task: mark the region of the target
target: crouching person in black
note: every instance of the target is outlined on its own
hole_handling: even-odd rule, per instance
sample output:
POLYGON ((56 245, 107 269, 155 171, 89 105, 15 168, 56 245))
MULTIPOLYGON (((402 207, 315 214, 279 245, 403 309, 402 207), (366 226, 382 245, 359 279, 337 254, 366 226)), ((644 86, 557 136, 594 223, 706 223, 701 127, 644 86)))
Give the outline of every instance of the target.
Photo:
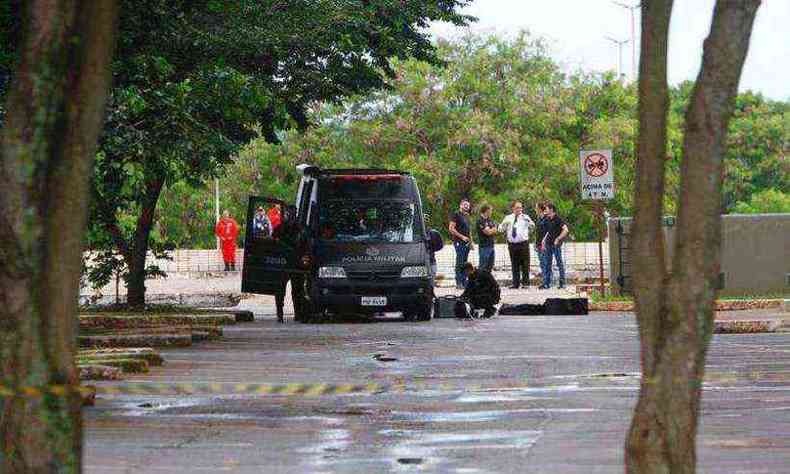
POLYGON ((496 312, 495 305, 499 303, 500 299, 500 287, 490 272, 483 270, 475 269, 474 265, 470 263, 466 263, 462 268, 468 280, 468 284, 465 290, 461 295, 461 299, 471 305, 473 311, 480 309, 484 310, 483 317, 488 318, 492 317, 496 312))

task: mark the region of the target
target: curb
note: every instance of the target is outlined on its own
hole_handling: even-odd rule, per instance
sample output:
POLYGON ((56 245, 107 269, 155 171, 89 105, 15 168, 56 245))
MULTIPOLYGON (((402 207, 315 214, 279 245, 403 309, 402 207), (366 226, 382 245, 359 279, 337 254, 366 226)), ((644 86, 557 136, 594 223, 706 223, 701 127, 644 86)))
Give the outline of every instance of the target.
MULTIPOLYGON (((778 309, 784 312, 790 312, 790 306, 787 302, 790 300, 768 299, 756 299, 754 300, 716 300, 715 305, 715 311, 735 311, 765 309, 778 309)), ((589 305, 589 311, 633 312, 635 307, 633 301, 615 301, 613 302, 591 302, 589 305)))
POLYGON ((725 321, 715 321, 713 334, 741 334, 770 333, 777 332, 781 327, 787 325, 788 321, 784 320, 729 320, 725 321))
POLYGON ((156 327, 179 326, 206 326, 211 325, 218 326, 236 324, 236 318, 232 313, 225 312, 218 314, 198 314, 192 315, 164 314, 116 315, 112 313, 82 314, 78 317, 80 329, 136 329, 156 327))
POLYGON ((112 335, 78 336, 79 346, 83 348, 105 347, 118 348, 159 347, 187 347, 192 345, 192 338, 191 334, 158 334, 156 335, 112 335))
MULTIPOLYGON (((237 306, 242 298, 242 293, 238 292, 232 292, 230 293, 198 293, 154 294, 146 295, 146 304, 188 305, 186 306, 204 307, 225 308, 237 306)), ((114 295, 103 295, 97 298, 94 295, 82 294, 79 297, 79 304, 81 307, 90 306, 99 306, 116 304, 116 300, 114 295)), ((126 300, 126 295, 120 295, 120 302, 124 303, 126 300)))

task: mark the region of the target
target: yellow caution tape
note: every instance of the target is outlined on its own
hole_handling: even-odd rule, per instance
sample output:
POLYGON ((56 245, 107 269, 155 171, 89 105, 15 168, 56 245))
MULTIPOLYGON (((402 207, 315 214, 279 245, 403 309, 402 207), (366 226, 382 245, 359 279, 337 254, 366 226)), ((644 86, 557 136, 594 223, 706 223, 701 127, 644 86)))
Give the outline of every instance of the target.
POLYGON ((385 391, 386 387, 375 383, 361 384, 308 384, 298 383, 277 385, 265 384, 238 384, 218 383, 196 384, 183 383, 175 384, 145 383, 129 383, 116 385, 96 386, 72 385, 52 385, 44 387, 37 387, 25 386, 15 388, 9 385, 0 383, 0 398, 8 398, 19 397, 33 399, 41 398, 46 395, 62 397, 72 394, 79 394, 83 396, 98 395, 159 395, 230 394, 275 395, 307 397, 361 393, 375 393, 385 391))
POLYGON ((460 385, 446 382, 434 382, 412 381, 408 383, 401 379, 396 379, 394 383, 388 384, 369 383, 365 384, 294 383, 288 384, 215 383, 123 383, 96 386, 86 385, 52 385, 44 387, 24 386, 15 388, 11 385, 0 382, 0 398, 14 398, 39 399, 45 396, 65 397, 76 393, 86 398, 95 395, 108 396, 133 395, 143 396, 166 395, 215 395, 238 394, 295 397, 314 397, 331 395, 397 393, 425 390, 476 392, 484 389, 484 385, 476 384, 471 385, 465 384, 460 385))

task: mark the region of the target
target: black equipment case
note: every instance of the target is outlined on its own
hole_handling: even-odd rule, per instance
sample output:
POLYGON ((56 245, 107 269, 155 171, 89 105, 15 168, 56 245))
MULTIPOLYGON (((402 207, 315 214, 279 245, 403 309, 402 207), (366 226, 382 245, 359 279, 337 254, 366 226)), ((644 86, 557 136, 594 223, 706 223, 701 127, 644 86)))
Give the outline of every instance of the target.
POLYGON ((458 297, 451 295, 436 297, 434 300, 434 318, 455 318, 455 307, 458 297))

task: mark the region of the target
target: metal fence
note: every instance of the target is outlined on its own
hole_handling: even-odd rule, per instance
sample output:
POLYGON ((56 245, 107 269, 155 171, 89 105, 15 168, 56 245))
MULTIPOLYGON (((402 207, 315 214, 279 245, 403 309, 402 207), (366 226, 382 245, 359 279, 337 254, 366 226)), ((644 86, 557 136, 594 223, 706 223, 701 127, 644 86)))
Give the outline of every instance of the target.
MULTIPOLYGON (((173 260, 157 260, 152 257, 148 258, 148 265, 156 264, 167 273, 216 272, 224 270, 224 266, 220 252, 216 250, 179 249, 169 253, 173 260)), ((562 246, 563 259, 569 272, 588 272, 597 271, 599 262, 597 242, 568 242, 562 246)), ((452 245, 448 242, 443 249, 436 255, 439 274, 453 275, 455 263, 455 253, 452 245)), ((507 245, 498 243, 495 247, 495 270, 502 271, 510 271, 510 263, 507 245)), ((531 246, 530 257, 530 266, 534 274, 539 271, 538 257, 533 245, 531 246)), ((609 275, 609 243, 604 243, 603 251, 605 274, 609 275)), ((243 249, 237 249, 237 270, 243 266, 243 249)), ((478 260, 478 253, 476 248, 470 254, 469 260, 477 266, 478 260)))

